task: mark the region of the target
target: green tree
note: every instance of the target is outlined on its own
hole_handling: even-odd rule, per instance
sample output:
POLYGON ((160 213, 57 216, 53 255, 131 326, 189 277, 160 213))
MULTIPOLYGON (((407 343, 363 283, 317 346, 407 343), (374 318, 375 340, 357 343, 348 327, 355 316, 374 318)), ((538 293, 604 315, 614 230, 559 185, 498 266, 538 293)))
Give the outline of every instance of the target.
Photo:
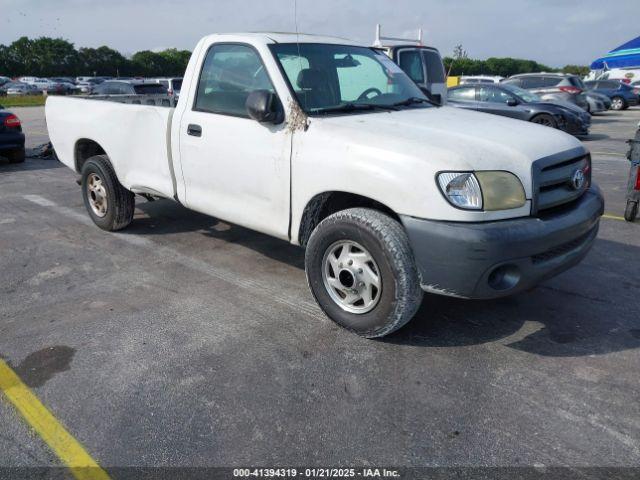
POLYGON ((127 75, 131 74, 132 68, 130 61, 125 58, 122 54, 106 46, 102 46, 98 48, 80 48, 78 54, 80 67, 77 73, 78 75, 119 76, 127 75))
POLYGON ((561 69, 564 73, 568 73, 577 75, 581 77, 583 77, 589 74, 590 70, 590 66, 576 65, 567 65, 561 69))

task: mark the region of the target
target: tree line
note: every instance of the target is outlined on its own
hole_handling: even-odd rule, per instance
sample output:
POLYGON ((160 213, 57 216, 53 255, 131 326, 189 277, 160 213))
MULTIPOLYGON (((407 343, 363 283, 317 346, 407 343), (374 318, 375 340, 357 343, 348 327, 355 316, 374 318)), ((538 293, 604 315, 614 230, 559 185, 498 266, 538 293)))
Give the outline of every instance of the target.
MULTIPOLYGON (((8 45, 0 45, 0 75, 12 77, 28 75, 42 77, 71 76, 143 76, 147 77, 160 76, 182 76, 185 70, 191 54, 188 50, 168 49, 158 52, 153 52, 148 50, 140 51, 127 58, 119 52, 106 46, 76 49, 72 43, 60 38, 41 37, 36 39, 23 37, 8 45)), ((561 69, 555 69, 531 60, 512 58, 489 58, 485 60, 471 59, 460 44, 454 49, 454 56, 443 58, 446 72, 451 75, 496 75, 507 77, 515 74, 545 71, 549 72, 560 71, 582 75, 588 74, 590 67, 575 65, 568 65, 561 69)))
POLYGON ((471 75, 486 75, 507 77, 518 74, 537 72, 561 72, 574 74, 584 76, 588 74, 590 70, 588 66, 572 65, 568 65, 562 68, 554 68, 531 60, 512 58, 508 57, 504 58, 498 58, 492 57, 485 60, 481 60, 466 58, 462 58, 444 57, 443 62, 447 73, 452 76, 471 75))
POLYGON ((158 52, 146 50, 137 52, 128 58, 117 51, 106 46, 95 48, 75 48, 74 44, 59 38, 42 37, 34 39, 23 37, 8 45, 0 45, 0 75, 12 77, 25 76, 51 77, 64 76, 143 76, 147 77, 160 76, 182 76, 192 53, 186 50, 168 49, 158 52))

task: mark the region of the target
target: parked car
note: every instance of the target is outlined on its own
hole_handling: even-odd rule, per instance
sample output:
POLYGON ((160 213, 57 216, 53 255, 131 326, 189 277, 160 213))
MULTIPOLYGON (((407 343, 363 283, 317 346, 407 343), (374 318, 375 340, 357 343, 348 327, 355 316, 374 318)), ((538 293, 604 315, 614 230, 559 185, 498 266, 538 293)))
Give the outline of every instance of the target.
POLYGON ((166 89, 166 93, 171 96, 179 97, 182 84, 183 80, 182 78, 158 78, 151 81, 162 85, 166 89))
POLYGON ((632 106, 637 106, 640 102, 638 94, 634 93, 634 88, 631 86, 617 80, 599 80, 595 81, 589 81, 584 84, 592 91, 606 95, 610 98, 612 103, 611 108, 613 110, 625 110, 632 106))
POLYGON ((11 79, 8 77, 0 76, 0 87, 7 83, 11 82, 11 79))
POLYGON ((97 95, 133 95, 156 94, 167 94, 167 91, 164 86, 158 83, 148 82, 137 80, 130 81, 116 80, 108 80, 94 87, 92 94, 97 95))
POLYGON ((196 46, 185 73, 185 90, 175 108, 67 97, 48 97, 45 111, 49 135, 60 161, 80 174, 83 200, 89 216, 98 227, 111 231, 125 228, 133 219, 136 193, 176 200, 188 208, 306 247, 305 268, 312 295, 329 318, 366 338, 385 336, 410 321, 420 305, 423 291, 468 298, 495 298, 521 292, 577 264, 587 254, 595 239, 605 202, 598 188, 592 183, 590 154, 580 141, 560 131, 503 118, 432 104, 418 86, 382 52, 341 38, 272 33, 207 35, 196 46))
POLYGON ((588 105, 587 111, 591 114, 599 113, 605 111, 609 109, 611 105, 611 100, 606 96, 593 91, 586 90, 585 93, 588 105))
POLYGON ((492 76, 479 75, 475 76, 460 76, 460 85, 471 84, 496 84, 501 82, 505 78, 500 76, 492 76))
POLYGON ((611 109, 612 103, 610 98, 606 95, 596 92, 592 90, 586 90, 585 94, 589 103, 589 113, 596 113, 600 110, 597 110, 598 104, 593 102, 598 102, 602 103, 604 111, 611 109))
POLYGON ((18 82, 13 82, 10 84, 5 85, 7 95, 23 96, 26 95, 38 95, 43 92, 34 85, 18 82))
POLYGON ((422 30, 418 30, 417 39, 386 37, 381 35, 381 25, 376 25, 376 37, 373 48, 385 54, 403 70, 431 100, 438 104, 446 103, 446 94, 447 90, 445 69, 440 53, 436 48, 422 45, 422 30))
POLYGON ((584 93, 585 87, 580 77, 575 75, 552 73, 531 73, 515 75, 503 80, 503 83, 510 84, 526 89, 539 96, 544 100, 559 100, 575 104, 586 111, 588 108, 588 103, 584 93))
POLYGON ((53 77, 49 79, 59 85, 60 85, 62 93, 67 94, 75 93, 79 91, 79 89, 73 80, 69 78, 65 77, 53 77))
POLYGON ((25 159, 25 137, 22 131, 21 123, 18 117, 9 111, 5 110, 0 105, 0 156, 7 158, 10 163, 22 163, 25 159))
POLYGON ((562 105, 543 100, 533 93, 510 84, 483 84, 469 85, 450 88, 448 92, 448 100, 450 105, 458 107, 527 121, 562 130, 574 135, 587 135, 591 121, 590 115, 571 103, 562 105))

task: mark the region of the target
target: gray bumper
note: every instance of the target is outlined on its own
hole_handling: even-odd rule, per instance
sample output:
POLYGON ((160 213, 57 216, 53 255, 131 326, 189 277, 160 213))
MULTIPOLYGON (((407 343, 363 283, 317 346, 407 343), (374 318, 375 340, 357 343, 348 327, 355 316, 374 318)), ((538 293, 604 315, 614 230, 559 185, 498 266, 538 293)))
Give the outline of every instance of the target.
POLYGON ((598 187, 594 185, 568 210, 540 217, 530 217, 483 223, 466 223, 433 221, 404 216, 401 219, 407 231, 420 274, 422 287, 425 291, 465 298, 493 298, 510 295, 530 288, 542 281, 556 275, 580 262, 590 249, 596 237, 600 218, 604 210, 604 200, 598 187))

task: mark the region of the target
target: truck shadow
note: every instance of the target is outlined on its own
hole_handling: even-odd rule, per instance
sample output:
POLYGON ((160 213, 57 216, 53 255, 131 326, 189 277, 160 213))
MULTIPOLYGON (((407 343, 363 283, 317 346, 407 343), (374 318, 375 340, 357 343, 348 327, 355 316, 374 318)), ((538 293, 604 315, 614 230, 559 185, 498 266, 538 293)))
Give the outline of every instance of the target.
POLYGON ((381 341, 389 343, 429 347, 455 347, 494 342, 529 353, 553 357, 567 357, 597 355, 632 349, 640 347, 640 296, 640 280, 635 272, 640 248, 599 238, 592 251, 580 265, 528 292, 502 299, 482 301, 467 301, 426 294, 417 316, 404 328, 381 341))
MULTIPOLYGON (((640 280, 635 266, 640 255, 640 248, 599 238, 592 251, 580 265, 532 290, 513 297, 482 301, 472 301, 426 294, 416 317, 399 331, 378 341, 384 343, 423 347, 461 347, 496 342, 524 352, 553 357, 564 357, 598 355, 640 347, 640 295, 640 280)), ((138 219, 125 231, 139 235, 156 235, 185 232, 200 232, 211 239, 241 245, 269 258, 304 270, 304 250, 283 241, 188 210, 173 202, 157 201, 153 202, 140 202, 136 207, 146 215, 138 219)))

